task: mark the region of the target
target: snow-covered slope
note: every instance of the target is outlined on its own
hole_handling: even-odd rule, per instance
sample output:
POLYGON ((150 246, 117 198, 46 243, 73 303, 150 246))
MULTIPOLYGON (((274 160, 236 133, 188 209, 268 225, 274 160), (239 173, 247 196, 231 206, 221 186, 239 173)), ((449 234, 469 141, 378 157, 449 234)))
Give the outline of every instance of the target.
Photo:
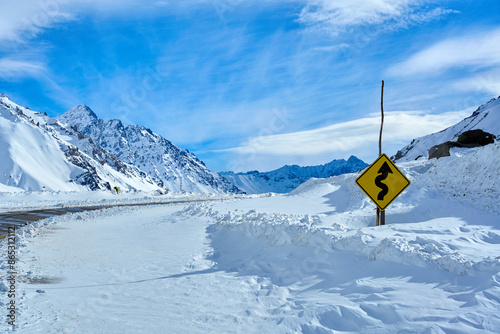
POLYGON ((110 190, 115 186, 124 191, 137 190, 151 191, 160 188, 144 173, 135 167, 124 163, 108 152, 97 146, 90 140, 75 132, 67 129, 54 119, 20 106, 11 101, 4 95, 0 95, 0 191, 19 191, 26 190, 31 191, 52 190, 57 191, 102 190, 110 190))
POLYGON ((90 138, 99 146, 115 155, 124 162, 135 166, 149 175, 155 183, 170 190, 209 193, 242 193, 239 189, 215 172, 210 170, 190 152, 179 148, 161 136, 144 127, 136 125, 125 125, 119 120, 100 120, 88 106, 78 106, 57 117, 58 121, 90 138))
POLYGON ((453 141, 457 139, 459 135, 466 131, 471 130, 479 129, 492 134, 500 139, 500 97, 491 100, 477 109, 473 114, 455 125, 439 132, 415 139, 409 144, 396 153, 392 160, 399 161, 411 161, 421 157, 428 158, 429 149, 434 146, 449 141, 453 141))
POLYGON ((288 165, 273 171, 261 173, 257 171, 253 171, 245 173, 223 172, 221 175, 248 194, 255 194, 271 192, 280 193, 287 193, 294 189, 302 183, 311 178, 325 178, 346 173, 356 172, 368 165, 355 156, 351 156, 347 161, 342 159, 335 160, 323 165, 302 167, 295 165, 290 166, 288 165))

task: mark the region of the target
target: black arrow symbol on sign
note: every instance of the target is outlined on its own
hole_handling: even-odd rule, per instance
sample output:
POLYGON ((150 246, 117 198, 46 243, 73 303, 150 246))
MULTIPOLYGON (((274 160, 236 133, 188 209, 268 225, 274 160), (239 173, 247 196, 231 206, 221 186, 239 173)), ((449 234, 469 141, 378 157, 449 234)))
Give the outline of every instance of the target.
POLYGON ((379 193, 377 199, 381 201, 382 200, 384 200, 384 198, 388 193, 389 189, 387 185, 381 182, 382 181, 388 178, 389 173, 393 173, 390 167, 387 163, 388 162, 384 162, 384 163, 381 167, 378 172, 380 175, 375 178, 375 185, 380 188, 382 189, 379 193))

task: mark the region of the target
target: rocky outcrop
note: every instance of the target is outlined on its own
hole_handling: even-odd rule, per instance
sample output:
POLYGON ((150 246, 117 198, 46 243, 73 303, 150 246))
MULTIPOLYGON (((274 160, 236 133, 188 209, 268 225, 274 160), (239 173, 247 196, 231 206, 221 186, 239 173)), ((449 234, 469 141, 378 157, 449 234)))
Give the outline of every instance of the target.
POLYGON ((450 149, 454 147, 469 147, 467 148, 483 146, 494 143, 496 137, 492 134, 486 132, 478 129, 467 131, 459 135, 457 141, 448 141, 434 146, 429 149, 428 159, 436 158, 438 159, 446 156, 450 156, 450 149))
POLYGON ((391 159, 399 162, 412 161, 423 157, 446 154, 446 147, 455 144, 448 144, 439 146, 448 142, 459 143, 466 146, 467 145, 484 145, 492 142, 493 136, 500 137, 500 98, 493 99, 479 107, 472 115, 464 119, 456 124, 438 132, 415 139, 396 153, 391 159), (474 130, 482 130, 486 135, 479 131, 474 130))
POLYGON ((493 143, 496 138, 495 135, 489 133, 479 129, 475 129, 477 130, 472 130, 464 132, 465 133, 460 134, 457 140, 458 143, 464 146, 471 147, 484 146, 493 143))

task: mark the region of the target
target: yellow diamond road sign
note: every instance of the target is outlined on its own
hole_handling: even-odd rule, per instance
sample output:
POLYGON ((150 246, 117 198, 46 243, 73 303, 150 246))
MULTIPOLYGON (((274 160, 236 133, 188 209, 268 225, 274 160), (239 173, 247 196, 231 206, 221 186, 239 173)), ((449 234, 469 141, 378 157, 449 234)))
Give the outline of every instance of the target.
POLYGON ((410 185, 410 181, 406 177, 396 166, 387 155, 383 154, 374 162, 356 179, 356 183, 365 193, 381 210, 385 210, 392 202, 397 197, 410 185))

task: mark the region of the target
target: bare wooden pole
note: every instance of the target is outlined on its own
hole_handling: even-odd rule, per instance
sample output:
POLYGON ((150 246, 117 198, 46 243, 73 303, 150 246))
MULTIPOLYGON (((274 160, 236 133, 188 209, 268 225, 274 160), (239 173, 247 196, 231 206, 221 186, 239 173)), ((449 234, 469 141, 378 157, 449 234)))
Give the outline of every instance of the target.
MULTIPOLYGON (((382 80, 381 93, 381 124, 379 138, 379 156, 382 155, 382 137, 384 118, 383 95, 384 95, 384 80, 382 80)), ((383 211, 378 208, 377 209, 377 226, 379 222, 379 216, 380 218, 380 225, 385 225, 385 211, 383 211)))
POLYGON ((382 155, 382 134, 383 130, 384 114, 383 102, 384 86, 384 80, 382 80, 381 95, 381 124, 379 138, 379 156, 382 155))
POLYGON ((379 226, 379 219, 381 210, 377 207, 376 212, 376 226, 379 226))

